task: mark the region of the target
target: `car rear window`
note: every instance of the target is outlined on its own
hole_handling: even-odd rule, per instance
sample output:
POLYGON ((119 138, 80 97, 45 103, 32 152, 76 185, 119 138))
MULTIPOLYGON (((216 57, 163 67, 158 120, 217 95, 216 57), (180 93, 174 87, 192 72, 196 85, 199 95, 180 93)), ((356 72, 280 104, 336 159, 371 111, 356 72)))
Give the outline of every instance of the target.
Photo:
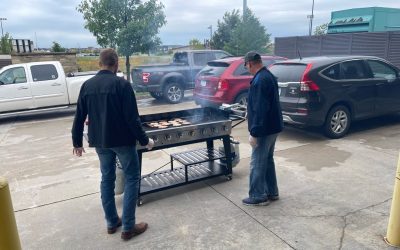
POLYGON ((301 79, 306 68, 306 64, 276 64, 269 68, 269 69, 273 75, 277 78, 278 82, 297 82, 301 81, 301 79))
POLYGON ((214 76, 218 77, 222 75, 222 74, 229 66, 229 64, 224 62, 210 62, 199 72, 198 76, 214 76))

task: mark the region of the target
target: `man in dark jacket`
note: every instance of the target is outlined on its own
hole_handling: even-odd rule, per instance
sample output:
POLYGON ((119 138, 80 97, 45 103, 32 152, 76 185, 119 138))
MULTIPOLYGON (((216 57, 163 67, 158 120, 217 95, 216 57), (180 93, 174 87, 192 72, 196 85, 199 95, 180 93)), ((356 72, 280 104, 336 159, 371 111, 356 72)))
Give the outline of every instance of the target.
POLYGON ((248 129, 250 133, 249 142, 252 147, 252 153, 250 165, 250 184, 249 197, 242 201, 244 205, 267 205, 270 200, 275 200, 279 199, 279 195, 276 178, 274 158, 274 148, 278 133, 282 131, 283 127, 283 122, 279 99, 278 88, 276 78, 263 65, 260 54, 254 51, 247 53, 244 59, 245 65, 250 73, 254 76, 250 84, 247 109, 248 115, 248 129))
POLYGON ((134 236, 146 231, 148 224, 143 222, 135 225, 135 212, 140 174, 140 167, 136 147, 136 141, 150 149, 154 146, 153 140, 148 138, 141 125, 134 93, 130 83, 124 79, 116 76, 118 65, 118 54, 112 49, 105 49, 100 54, 99 64, 101 69, 94 77, 88 80, 82 85, 79 96, 72 130, 73 154, 81 157, 84 150, 82 142, 85 119, 89 118, 88 132, 89 146, 95 148, 99 158, 102 176, 100 188, 102 204, 107 224, 107 230, 109 234, 115 233, 118 227, 123 226, 121 238, 127 241, 134 236), (115 195, 114 191, 116 176, 116 156, 121 163, 125 178, 125 182, 122 219, 118 216, 115 203, 115 195))

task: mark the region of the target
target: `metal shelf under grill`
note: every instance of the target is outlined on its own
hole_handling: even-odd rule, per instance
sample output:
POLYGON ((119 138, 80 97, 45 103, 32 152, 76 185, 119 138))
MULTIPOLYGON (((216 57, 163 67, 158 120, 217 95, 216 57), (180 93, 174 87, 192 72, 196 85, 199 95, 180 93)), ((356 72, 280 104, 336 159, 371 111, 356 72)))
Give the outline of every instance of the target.
POLYGON ((205 162, 212 161, 220 159, 226 159, 224 152, 222 152, 216 149, 211 148, 213 149, 202 148, 204 149, 200 149, 183 152, 179 153, 171 154, 171 163, 173 159, 174 160, 175 160, 186 166, 205 162))
POLYGON ((180 186, 197 181, 206 179, 225 174, 227 169, 225 167, 213 162, 206 162, 208 163, 194 164, 195 165, 177 167, 173 169, 169 170, 165 170, 156 172, 142 177, 141 182, 141 195, 152 193, 160 190, 167 189, 180 186), (187 180, 185 174, 187 174, 187 180))

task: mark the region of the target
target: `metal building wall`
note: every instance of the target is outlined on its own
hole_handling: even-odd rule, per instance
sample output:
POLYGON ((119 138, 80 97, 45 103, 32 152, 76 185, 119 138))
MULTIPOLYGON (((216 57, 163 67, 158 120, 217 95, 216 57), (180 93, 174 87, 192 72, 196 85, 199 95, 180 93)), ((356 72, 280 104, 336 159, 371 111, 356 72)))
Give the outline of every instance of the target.
POLYGON ((362 55, 377 56, 386 59, 395 65, 400 68, 400 31, 391 31, 389 32, 347 33, 316 36, 287 37, 275 38, 275 55, 290 58, 298 58, 300 53, 302 57, 325 55, 362 55))

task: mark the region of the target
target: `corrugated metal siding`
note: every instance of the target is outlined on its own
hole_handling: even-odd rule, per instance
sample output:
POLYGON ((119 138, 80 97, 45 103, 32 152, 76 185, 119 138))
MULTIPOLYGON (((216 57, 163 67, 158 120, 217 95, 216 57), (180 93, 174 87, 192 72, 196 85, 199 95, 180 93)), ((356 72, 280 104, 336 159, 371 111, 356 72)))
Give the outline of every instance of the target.
POLYGON ((320 37, 318 36, 312 36, 310 37, 298 37, 297 41, 298 45, 298 49, 302 57, 308 57, 318 55, 320 55, 319 50, 320 52, 320 37))
POLYGON ((325 36, 321 36, 322 42, 321 55, 347 55, 351 53, 351 35, 349 34, 332 34, 334 35, 325 36))
POLYGON ((390 33, 389 41, 388 56, 388 61, 389 61, 400 68, 400 32, 398 33, 393 33, 390 33))
POLYGON ((288 58, 295 58, 297 57, 296 46, 296 39, 291 38, 293 37, 289 37, 287 38, 275 38, 275 50, 279 50, 281 55, 282 56, 288 58), (276 47, 277 45, 278 47, 278 48, 276 47))
POLYGON ((400 68, 400 31, 391 31, 389 32, 379 32, 357 33, 335 34, 331 34, 319 36, 288 37, 286 38, 275 38, 275 55, 290 58, 298 58, 297 48, 299 50, 302 57, 310 56, 329 55, 362 55, 377 56, 386 59, 395 65, 400 68))
POLYGON ((352 46, 351 50, 352 50, 351 54, 356 55, 377 56, 382 58, 386 58, 386 52, 388 44, 387 43, 388 38, 387 33, 354 33, 353 35, 352 46))

